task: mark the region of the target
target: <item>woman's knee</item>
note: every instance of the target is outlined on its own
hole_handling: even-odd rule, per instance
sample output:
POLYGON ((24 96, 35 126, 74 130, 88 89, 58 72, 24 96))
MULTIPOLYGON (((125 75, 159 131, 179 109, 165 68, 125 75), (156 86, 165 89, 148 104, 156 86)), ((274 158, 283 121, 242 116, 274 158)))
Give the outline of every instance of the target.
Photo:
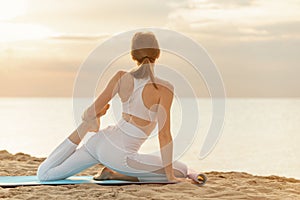
POLYGON ((37 173, 37 177, 39 181, 47 181, 48 180, 48 176, 47 175, 46 170, 44 170, 41 164, 38 168, 37 173))
POLYGON ((37 173, 37 177, 39 181, 50 181, 62 179, 64 178, 58 178, 57 175, 53 174, 50 170, 50 172, 48 171, 44 171, 38 170, 37 173))
POLYGON ((46 165, 45 166, 43 162, 42 165, 41 163, 37 170, 37 177, 39 181, 49 181, 51 180, 48 173, 49 170, 46 165))

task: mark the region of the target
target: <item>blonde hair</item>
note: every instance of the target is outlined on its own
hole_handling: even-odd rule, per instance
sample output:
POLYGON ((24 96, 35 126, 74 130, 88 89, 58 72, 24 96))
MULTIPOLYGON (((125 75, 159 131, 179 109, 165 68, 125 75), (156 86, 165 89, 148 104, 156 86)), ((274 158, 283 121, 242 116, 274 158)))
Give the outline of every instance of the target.
POLYGON ((139 66, 136 70, 131 71, 131 74, 136 78, 144 78, 150 76, 150 78, 155 88, 157 89, 157 85, 155 84, 154 75, 149 66, 154 65, 155 60, 159 57, 160 53, 158 42, 155 37, 155 35, 151 32, 138 32, 133 36, 132 40, 131 49, 131 53, 132 59, 136 61, 139 66))

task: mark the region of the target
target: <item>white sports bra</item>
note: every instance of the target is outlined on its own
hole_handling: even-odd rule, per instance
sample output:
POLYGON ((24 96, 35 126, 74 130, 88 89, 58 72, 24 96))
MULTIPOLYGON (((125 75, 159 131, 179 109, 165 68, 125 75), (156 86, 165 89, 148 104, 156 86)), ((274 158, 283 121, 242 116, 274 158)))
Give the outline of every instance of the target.
POLYGON ((143 101, 142 93, 145 86, 148 82, 149 81, 149 77, 142 79, 138 79, 133 77, 134 82, 134 86, 133 91, 129 98, 126 102, 122 102, 123 113, 126 113, 140 118, 149 121, 156 121, 156 118, 157 112, 152 111, 148 109, 145 105, 143 101))

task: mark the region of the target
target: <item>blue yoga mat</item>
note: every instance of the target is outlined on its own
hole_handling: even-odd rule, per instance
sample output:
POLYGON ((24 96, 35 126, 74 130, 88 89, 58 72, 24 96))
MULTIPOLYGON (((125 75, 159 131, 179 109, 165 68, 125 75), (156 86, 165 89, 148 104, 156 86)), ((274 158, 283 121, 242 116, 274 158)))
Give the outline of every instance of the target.
POLYGON ((49 181, 44 181, 42 182, 38 180, 37 176, 0 176, 0 187, 9 187, 24 186, 45 185, 60 185, 73 184, 92 183, 102 185, 118 185, 139 184, 171 184, 176 182, 137 182, 118 180, 107 180, 99 181, 93 180, 93 176, 72 176, 68 178, 63 180, 49 181))

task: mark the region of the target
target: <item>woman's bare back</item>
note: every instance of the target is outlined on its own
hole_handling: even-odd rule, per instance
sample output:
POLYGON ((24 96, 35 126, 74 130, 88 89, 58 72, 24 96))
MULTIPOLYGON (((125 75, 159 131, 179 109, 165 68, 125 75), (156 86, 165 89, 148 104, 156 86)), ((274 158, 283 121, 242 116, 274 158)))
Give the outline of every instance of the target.
MULTIPOLYGON (((160 98, 163 94, 163 90, 161 90, 162 87, 166 87, 165 84, 169 84, 169 83, 160 79, 156 78, 156 84, 158 88, 156 89, 150 80, 145 86, 142 92, 142 97, 145 107, 152 111, 156 112, 158 108, 160 98)), ((126 102, 128 100, 132 93, 134 88, 134 78, 132 74, 128 72, 127 72, 122 71, 122 76, 119 81, 119 87, 118 94, 121 99, 122 102, 126 102)), ((155 127, 156 123, 157 122, 152 122, 132 115, 127 113, 122 113, 122 116, 126 121, 131 123, 135 125, 141 129, 148 135, 150 134, 155 127)))

